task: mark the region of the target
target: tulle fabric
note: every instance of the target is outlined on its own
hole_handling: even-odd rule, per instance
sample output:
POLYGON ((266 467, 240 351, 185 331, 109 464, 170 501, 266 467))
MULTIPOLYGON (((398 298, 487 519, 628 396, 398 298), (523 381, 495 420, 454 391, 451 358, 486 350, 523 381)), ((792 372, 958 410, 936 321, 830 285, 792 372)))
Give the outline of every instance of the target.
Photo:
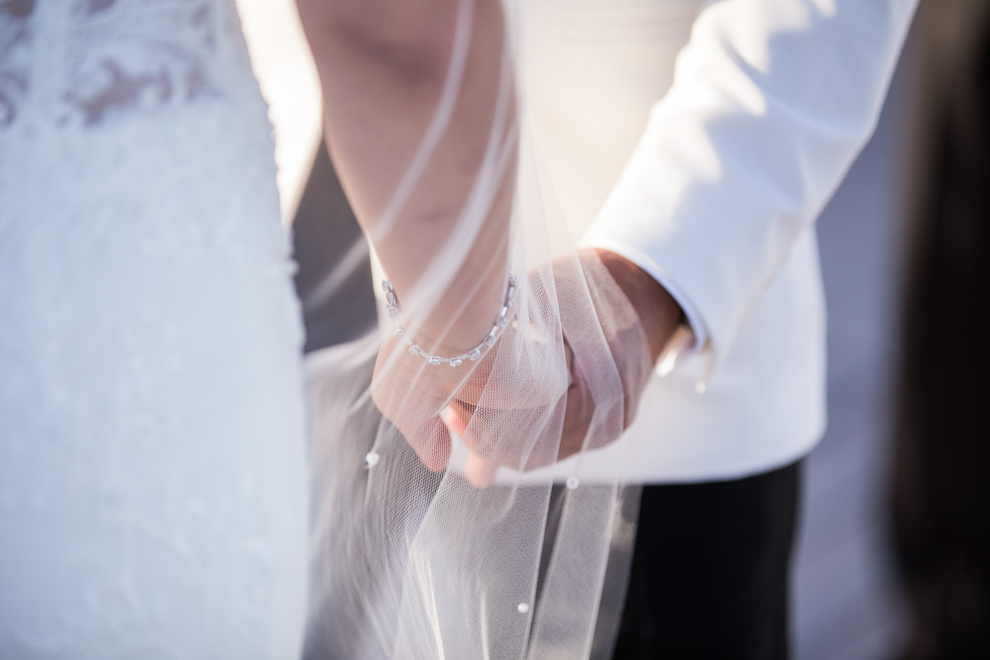
MULTIPOLYGON (((313 557, 307 658, 459 659, 609 657, 623 600, 639 493, 616 480, 583 479, 581 466, 595 460, 594 449, 615 440, 634 414, 630 404, 650 374, 648 343, 632 307, 594 254, 576 250, 524 120, 512 69, 517 52, 516 7, 505 3, 507 46, 486 149, 453 226, 420 226, 430 251, 410 256, 425 261, 415 289, 405 293, 400 319, 383 318, 377 332, 363 340, 314 353, 308 362, 313 458, 313 557), (508 260, 503 273, 476 272, 505 282, 510 271, 520 282, 511 323, 481 359, 454 368, 409 355, 409 343, 394 334, 398 326, 415 337, 438 309, 449 309, 453 301, 444 297, 464 272, 466 248, 483 237, 505 181, 512 185, 508 260), (561 446, 568 403, 589 412, 591 422, 574 447, 561 446), (472 460, 500 467, 491 485, 473 485, 464 475, 472 460), (439 421, 452 405, 473 412, 464 430, 439 421), (571 475, 550 469, 559 456, 581 454, 571 475), (636 356, 630 363, 616 364, 619 353, 636 356)), ((401 227, 404 206, 421 191, 432 152, 445 137, 467 51, 474 0, 462 0, 446 81, 432 119, 385 212, 387 228, 401 227)), ((417 340, 430 352, 451 356, 441 337, 417 340)))

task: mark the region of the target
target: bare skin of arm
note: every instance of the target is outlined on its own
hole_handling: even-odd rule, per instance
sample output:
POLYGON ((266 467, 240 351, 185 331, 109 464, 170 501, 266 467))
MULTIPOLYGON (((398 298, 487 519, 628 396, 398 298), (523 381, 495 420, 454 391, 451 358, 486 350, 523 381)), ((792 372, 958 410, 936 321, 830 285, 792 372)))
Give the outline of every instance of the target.
MULTIPOLYGON (((316 61, 323 89, 327 145, 358 220, 368 235, 401 300, 408 298, 439 247, 454 229, 477 176, 492 131, 505 128, 494 125, 496 100, 505 75, 501 56, 504 43, 504 23, 500 0, 475 0, 470 21, 470 39, 459 91, 447 127, 395 222, 390 223, 386 211, 434 116, 448 73, 461 5, 457 0, 298 0, 300 15, 316 61)), ((425 337, 439 341, 438 351, 454 354, 473 347, 488 331, 504 296, 508 258, 508 229, 514 168, 505 172, 498 192, 474 242, 459 247, 460 267, 419 330, 425 337)), ((514 120, 513 102, 503 124, 514 120)))

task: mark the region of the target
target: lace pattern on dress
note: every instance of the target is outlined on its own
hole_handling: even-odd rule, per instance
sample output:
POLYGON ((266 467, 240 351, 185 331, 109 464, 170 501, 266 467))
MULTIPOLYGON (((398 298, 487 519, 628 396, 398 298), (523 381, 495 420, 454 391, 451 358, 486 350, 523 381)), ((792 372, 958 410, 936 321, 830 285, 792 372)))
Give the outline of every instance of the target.
POLYGON ((298 312, 291 288, 287 236, 280 225, 270 122, 250 65, 233 0, 0 0, 0 541, 0 658, 264 658, 293 656, 302 614, 305 556, 305 472, 298 348, 301 344, 298 312))
POLYGON ((29 73, 29 45, 31 41, 31 17, 35 8, 35 0, 3 0, 0 4, 0 129, 12 125, 17 115, 17 109, 27 93, 29 73))
POLYGON ((228 0, 0 0, 0 129, 9 128, 29 114, 46 117, 57 125, 93 126, 120 114, 145 112, 160 107, 186 103, 197 98, 222 95, 222 88, 229 83, 220 76, 227 55, 222 47, 230 34, 240 38, 235 11, 228 0))

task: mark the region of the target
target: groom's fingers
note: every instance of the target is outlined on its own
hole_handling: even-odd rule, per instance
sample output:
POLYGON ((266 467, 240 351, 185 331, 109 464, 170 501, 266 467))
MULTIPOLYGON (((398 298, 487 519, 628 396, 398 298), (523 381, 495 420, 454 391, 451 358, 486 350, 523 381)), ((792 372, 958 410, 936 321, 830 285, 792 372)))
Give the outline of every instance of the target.
POLYGON ((566 394, 564 419, 557 459, 562 460, 582 450, 585 444, 589 427, 595 411, 595 403, 588 388, 585 375, 576 361, 572 370, 572 382, 566 394))

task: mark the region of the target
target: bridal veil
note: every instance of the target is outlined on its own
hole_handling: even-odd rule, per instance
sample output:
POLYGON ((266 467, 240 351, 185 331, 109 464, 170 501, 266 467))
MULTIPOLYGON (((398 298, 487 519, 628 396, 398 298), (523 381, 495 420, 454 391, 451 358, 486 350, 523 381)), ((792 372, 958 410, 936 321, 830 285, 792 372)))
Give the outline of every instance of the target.
POLYGON ((368 234, 388 278, 398 271, 416 272, 396 295, 373 336, 311 355, 309 366, 313 469, 313 556, 307 657, 362 659, 568 659, 609 656, 623 601, 638 504, 638 491, 616 480, 586 477, 581 468, 595 461, 594 449, 615 440, 632 417, 629 393, 642 387, 650 373, 649 349, 636 313, 594 253, 576 249, 526 120, 524 85, 519 84, 520 24, 513 0, 497 3, 501 17, 482 16, 482 0, 458 0, 444 75, 414 150, 376 157, 390 190, 368 234), (442 197, 445 189, 434 169, 446 141, 457 141, 457 109, 483 102, 488 129, 473 157, 457 165, 466 181, 452 182, 442 205, 450 210, 450 222, 409 212, 421 199, 442 197), (467 83, 479 20, 504 20, 499 43, 480 54, 497 64, 496 82, 478 94, 467 83), (617 345, 638 356, 633 366, 616 364, 617 345), (576 415, 587 421, 576 442, 568 421, 576 415), (477 260, 504 245, 504 257, 477 260), (565 472, 557 459, 577 453, 565 472))

